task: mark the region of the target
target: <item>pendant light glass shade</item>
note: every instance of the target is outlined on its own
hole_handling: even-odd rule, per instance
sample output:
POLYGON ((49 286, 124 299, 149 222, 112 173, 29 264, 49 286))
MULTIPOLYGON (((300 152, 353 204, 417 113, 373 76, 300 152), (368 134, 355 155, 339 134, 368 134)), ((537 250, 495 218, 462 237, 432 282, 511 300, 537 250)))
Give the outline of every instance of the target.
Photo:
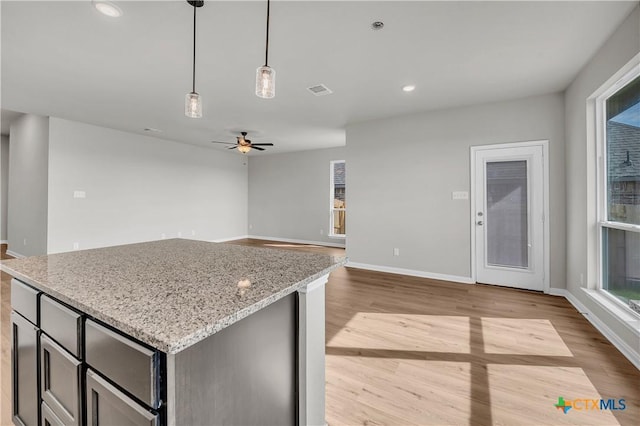
POLYGON ((199 94, 195 92, 190 92, 185 97, 185 116, 192 118, 202 118, 202 102, 199 94))
POLYGON ((275 80, 276 74, 275 70, 268 66, 262 66, 257 68, 256 79, 256 96, 267 99, 275 97, 275 80))
POLYGON ((242 153, 246 154, 247 153, 251 150, 251 147, 246 145, 239 145, 237 149, 242 153))

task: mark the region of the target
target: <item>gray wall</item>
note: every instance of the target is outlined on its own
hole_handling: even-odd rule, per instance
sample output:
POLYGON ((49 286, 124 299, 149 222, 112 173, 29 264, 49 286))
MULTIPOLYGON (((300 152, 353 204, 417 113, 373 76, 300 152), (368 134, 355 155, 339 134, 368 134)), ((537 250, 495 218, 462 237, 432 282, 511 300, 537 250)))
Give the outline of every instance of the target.
POLYGON ((470 200, 451 200, 451 191, 470 191, 470 146, 536 140, 549 140, 550 162, 550 179, 551 287, 565 287, 565 209, 563 94, 551 94, 520 100, 429 112, 395 118, 359 123, 347 127, 347 152, 349 204, 347 252, 351 261, 361 263, 460 277, 471 277, 470 200), (393 256, 393 248, 400 248, 400 256, 393 256))
POLYGON ((7 240, 8 206, 8 189, 9 167, 9 136, 1 135, 0 154, 0 241, 6 242, 7 240))
MULTIPOLYGON (((249 157, 249 235, 320 242, 335 244, 344 244, 344 239, 330 238, 326 236, 329 231, 330 210, 330 160, 345 160, 345 148, 327 149, 249 157)), ((349 166, 347 162, 347 186, 349 185, 349 166)), ((347 187, 347 199, 350 192, 347 187)))
POLYGON ((8 240, 8 248, 11 252, 26 256, 46 254, 47 250, 48 153, 49 149, 49 118, 29 114, 25 114, 14 121, 10 128, 10 141, 8 207, 8 222, 7 226, 8 240))
POLYGON ((607 325, 614 330, 633 348, 638 348, 639 344, 638 339, 621 326, 618 320, 600 307, 584 292, 580 290, 582 282, 590 288, 595 288, 597 281, 596 265, 598 261, 596 215, 596 146, 593 132, 588 132, 588 122, 593 120, 593 105, 588 109, 587 99, 634 56, 640 51, 640 11, 638 6, 582 70, 566 91, 565 102, 566 136, 566 177, 567 187, 572 189, 567 194, 567 287, 569 291, 607 325))
POLYGON ((82 249, 161 239, 163 233, 168 238, 182 237, 206 240, 230 238, 247 235, 247 171, 246 158, 235 154, 59 119, 51 117, 50 126, 49 201, 49 238, 48 251, 52 253, 72 250, 76 241, 82 249), (73 198, 74 191, 85 191, 87 198, 73 198))

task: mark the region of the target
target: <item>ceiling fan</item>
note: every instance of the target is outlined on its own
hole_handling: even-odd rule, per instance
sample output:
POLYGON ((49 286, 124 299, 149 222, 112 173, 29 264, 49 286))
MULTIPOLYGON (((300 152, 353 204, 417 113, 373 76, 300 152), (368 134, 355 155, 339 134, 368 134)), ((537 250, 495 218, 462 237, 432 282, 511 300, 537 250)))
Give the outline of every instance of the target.
POLYGON ((242 153, 248 153, 252 148, 259 151, 263 151, 266 149, 261 146, 274 146, 273 143, 252 143, 250 139, 246 139, 247 133, 243 131, 240 136, 236 137, 238 141, 235 143, 229 142, 211 141, 211 143, 215 143, 231 145, 228 149, 236 149, 242 153))

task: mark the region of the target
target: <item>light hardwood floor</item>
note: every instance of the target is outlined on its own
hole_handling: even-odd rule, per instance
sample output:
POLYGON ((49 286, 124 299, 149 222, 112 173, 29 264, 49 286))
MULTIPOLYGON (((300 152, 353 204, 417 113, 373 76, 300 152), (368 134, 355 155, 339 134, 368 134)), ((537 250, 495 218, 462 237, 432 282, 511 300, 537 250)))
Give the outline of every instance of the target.
MULTIPOLYGON (((640 373, 563 298, 524 291, 481 285, 468 285, 346 268, 340 268, 331 274, 326 293, 327 371, 327 405, 326 418, 330 426, 347 425, 547 425, 566 424, 635 425, 640 417, 640 373), (623 411, 600 411, 570 410, 566 415, 554 407, 559 396, 570 399, 624 398, 628 408, 623 411)), ((2 273, 2 344, 1 425, 9 424, 9 279, 2 273)), ((342 249, 253 240, 239 240, 238 244, 343 255, 342 249)))

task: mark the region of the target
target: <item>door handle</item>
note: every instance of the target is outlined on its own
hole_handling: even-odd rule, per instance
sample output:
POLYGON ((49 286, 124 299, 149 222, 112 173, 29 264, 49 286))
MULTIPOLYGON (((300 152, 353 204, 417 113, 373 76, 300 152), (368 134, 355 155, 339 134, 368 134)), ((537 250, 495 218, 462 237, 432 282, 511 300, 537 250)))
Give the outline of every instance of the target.
POLYGON ((477 221, 477 225, 481 226, 482 224, 483 226, 483 221, 477 221))

